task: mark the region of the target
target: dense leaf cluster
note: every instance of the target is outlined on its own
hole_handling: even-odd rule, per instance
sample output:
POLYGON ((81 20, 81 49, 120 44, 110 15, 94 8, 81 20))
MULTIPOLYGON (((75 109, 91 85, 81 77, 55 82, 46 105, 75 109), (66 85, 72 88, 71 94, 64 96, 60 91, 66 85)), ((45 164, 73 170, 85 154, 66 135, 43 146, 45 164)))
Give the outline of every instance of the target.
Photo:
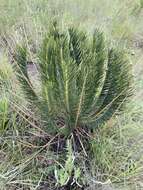
POLYGON ((62 133, 69 134, 79 127, 97 127, 103 124, 113 116, 113 115, 122 110, 124 103, 131 94, 131 72, 129 60, 124 52, 117 49, 107 47, 104 36, 100 31, 96 30, 91 37, 88 37, 86 33, 76 28, 70 28, 65 32, 60 33, 56 23, 53 23, 41 46, 38 57, 37 67, 40 75, 41 89, 40 94, 35 91, 29 78, 27 68, 27 48, 18 46, 16 58, 17 68, 17 75, 19 82, 20 82, 26 97, 28 101, 38 109, 41 116, 45 122, 50 133, 57 133, 57 131, 62 131, 62 133))

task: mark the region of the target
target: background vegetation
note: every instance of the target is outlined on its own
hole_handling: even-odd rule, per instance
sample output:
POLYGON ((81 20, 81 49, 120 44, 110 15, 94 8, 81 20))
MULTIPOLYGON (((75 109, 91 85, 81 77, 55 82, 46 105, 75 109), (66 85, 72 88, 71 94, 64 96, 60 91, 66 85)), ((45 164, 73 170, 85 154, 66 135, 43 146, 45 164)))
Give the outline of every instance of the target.
MULTIPOLYGON (((24 189, 28 190, 45 189, 57 189, 64 184, 69 177, 67 174, 74 170, 74 179, 78 190, 82 185, 91 190, 96 188, 103 189, 136 189, 138 190, 143 189, 143 170, 142 166, 143 146, 142 138, 143 132, 142 126, 143 120, 143 67, 142 63, 143 53, 143 0, 126 0, 122 1, 118 0, 60 0, 0 0, 0 102, 0 190, 15 189, 24 189), (28 47, 30 51, 29 60, 33 62, 37 60, 35 53, 40 46, 43 35, 48 31, 50 21, 54 18, 59 19, 61 31, 70 26, 78 26, 82 29, 86 30, 90 35, 96 27, 104 31, 107 41, 114 46, 124 49, 127 53, 133 65, 134 81, 134 95, 124 114, 111 120, 102 128, 95 132, 95 136, 91 141, 91 145, 92 153, 89 160, 84 151, 79 154, 73 155, 71 148, 70 142, 68 142, 65 149, 66 157, 58 154, 50 150, 49 145, 51 143, 44 139, 48 134, 41 127, 39 115, 35 116, 33 112, 33 108, 26 100, 17 83, 13 70, 13 65, 8 63, 13 62, 14 51, 17 43, 25 43, 28 47), (73 159, 76 165, 73 165, 73 159)), ((29 66, 29 71, 31 78, 34 84, 38 76, 34 66, 29 66)), ((37 87, 41 84, 36 82, 37 87)))

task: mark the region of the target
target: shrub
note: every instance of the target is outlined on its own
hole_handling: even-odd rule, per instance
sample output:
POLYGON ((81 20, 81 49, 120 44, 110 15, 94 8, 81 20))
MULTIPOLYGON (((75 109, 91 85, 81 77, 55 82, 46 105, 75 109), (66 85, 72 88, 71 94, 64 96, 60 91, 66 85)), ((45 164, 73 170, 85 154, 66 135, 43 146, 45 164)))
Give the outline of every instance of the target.
POLYGON ((68 29, 66 32, 60 32, 55 21, 51 26, 47 35, 43 41, 38 56, 37 67, 39 72, 41 87, 40 94, 32 84, 29 77, 27 69, 27 58, 28 52, 26 47, 22 46, 18 46, 16 56, 16 69, 17 77, 20 83, 24 93, 27 99, 39 113, 46 126, 48 132, 53 135, 54 134, 60 133, 67 137, 72 134, 76 134, 85 133, 92 129, 102 125, 114 115, 123 110, 126 101, 131 94, 131 70, 129 61, 125 52, 118 49, 108 47, 108 45, 105 40, 102 32, 95 30, 92 36, 90 38, 85 32, 73 27, 68 29))

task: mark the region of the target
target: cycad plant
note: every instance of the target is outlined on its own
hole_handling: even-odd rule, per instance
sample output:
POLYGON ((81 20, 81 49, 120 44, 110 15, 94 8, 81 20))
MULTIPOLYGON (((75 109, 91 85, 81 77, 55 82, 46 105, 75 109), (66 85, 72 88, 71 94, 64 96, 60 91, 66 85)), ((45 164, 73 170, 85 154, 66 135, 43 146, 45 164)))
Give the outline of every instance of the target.
POLYGON ((58 133, 67 137, 72 134, 79 134, 83 132, 87 133, 94 128, 100 127, 115 114, 120 112, 123 108, 125 104, 124 103, 131 94, 131 73, 130 64, 125 52, 112 48, 107 47, 103 34, 96 29, 90 38, 85 32, 73 27, 64 32, 60 32, 56 23, 52 23, 48 33, 42 43, 38 56, 37 67, 39 72, 41 88, 40 92, 37 92, 36 87, 33 86, 28 75, 27 66, 27 48, 19 46, 17 49, 16 58, 17 77, 21 85, 27 99, 39 113, 49 133, 53 135, 58 133))

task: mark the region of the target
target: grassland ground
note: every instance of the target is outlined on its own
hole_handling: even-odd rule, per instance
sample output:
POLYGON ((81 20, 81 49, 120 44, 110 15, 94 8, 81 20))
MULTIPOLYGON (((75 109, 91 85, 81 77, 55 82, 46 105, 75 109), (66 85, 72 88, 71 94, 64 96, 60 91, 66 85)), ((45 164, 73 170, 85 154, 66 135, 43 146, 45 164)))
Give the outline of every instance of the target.
POLYGON ((117 0, 88 0, 90 1, 82 0, 58 0, 54 1, 36 0, 0 0, 0 85, 1 89, 0 94, 0 190, 53 190, 60 189, 57 174, 59 170, 63 172, 61 180, 65 177, 65 172, 66 165, 69 160, 75 159, 76 167, 76 175, 74 183, 71 189, 81 189, 90 190, 94 189, 109 190, 111 189, 116 190, 143 190, 143 126, 143 49, 143 4, 142 0, 127 0, 123 1, 117 0), (103 127, 95 132, 95 137, 91 139, 90 143, 93 155, 85 156, 84 150, 79 154, 75 154, 73 158, 69 144, 65 148, 65 152, 64 156, 50 150, 46 129, 41 128, 42 125, 39 116, 33 113, 33 108, 29 105, 17 83, 13 70, 13 58, 15 51, 16 44, 24 42, 32 53, 29 57, 29 74, 34 85, 39 89, 39 85, 37 73, 34 64, 37 60, 36 53, 41 43, 42 38, 47 31, 50 21, 55 17, 60 23, 61 30, 69 26, 79 26, 89 32, 87 33, 92 33, 94 28, 98 28, 104 32, 108 42, 114 46, 118 46, 126 51, 131 61, 133 67, 134 83, 134 94, 126 110, 122 115, 112 119, 103 127))

